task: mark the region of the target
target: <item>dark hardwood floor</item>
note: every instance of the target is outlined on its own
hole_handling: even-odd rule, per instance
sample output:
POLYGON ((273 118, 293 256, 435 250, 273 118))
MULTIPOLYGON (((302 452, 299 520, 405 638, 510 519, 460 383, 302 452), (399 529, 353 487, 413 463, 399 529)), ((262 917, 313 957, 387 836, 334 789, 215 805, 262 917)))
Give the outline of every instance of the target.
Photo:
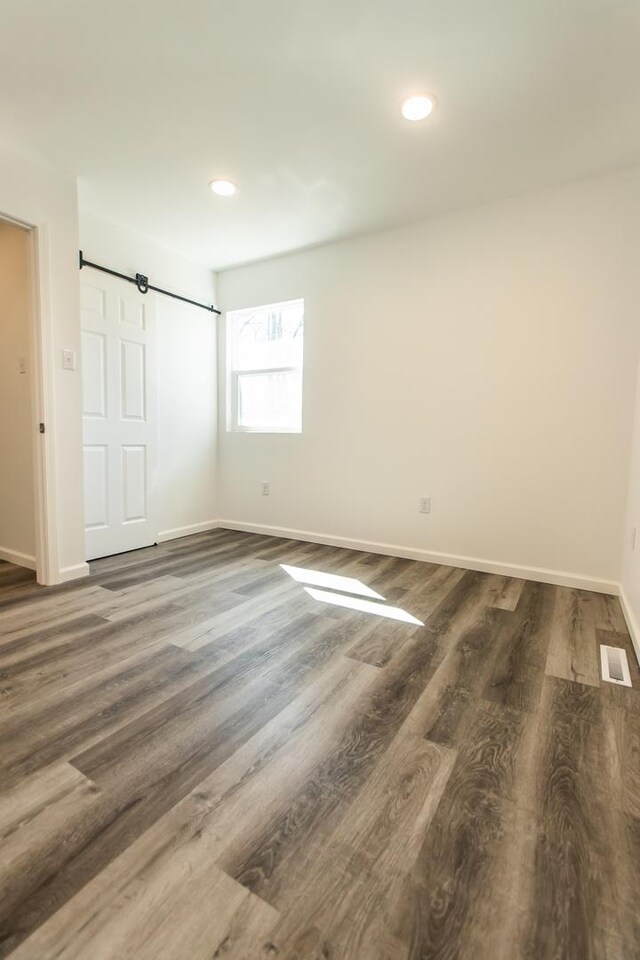
POLYGON ((61 587, 40 589, 29 572, 0 562, 0 956, 20 960, 444 960, 631 960, 640 955, 640 676, 617 599, 578 590, 340 549, 220 530, 91 564, 91 578, 61 587), (598 650, 600 642, 627 648, 634 689, 600 683, 598 650), (281 568, 282 563, 351 580, 311 584, 315 597, 281 568), (331 593, 365 603, 363 611, 329 603, 331 593))

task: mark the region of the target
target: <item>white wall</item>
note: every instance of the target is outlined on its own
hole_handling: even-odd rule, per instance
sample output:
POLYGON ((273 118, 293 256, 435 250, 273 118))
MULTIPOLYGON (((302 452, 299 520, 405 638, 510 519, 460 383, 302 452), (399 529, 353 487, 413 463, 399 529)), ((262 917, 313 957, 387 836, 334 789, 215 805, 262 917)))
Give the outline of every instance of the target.
POLYGON ((31 304, 32 276, 30 262, 30 238, 27 231, 0 219, 0 412, 0 550, 0 557, 35 568, 36 555, 33 454, 33 435, 35 419, 32 415, 31 387, 33 374, 30 354, 31 304))
MULTIPOLYGON (((168 530, 207 522, 217 515, 229 520, 396 545, 402 548, 615 581, 620 579, 620 547, 640 512, 636 499, 640 464, 632 478, 628 519, 625 510, 638 346, 636 280, 639 245, 640 174, 637 169, 226 272, 220 279, 220 300, 230 309, 303 295, 307 306, 304 430, 303 436, 220 435, 220 502, 216 503, 215 411, 210 392, 214 387, 210 317, 204 311, 193 324, 208 324, 193 338, 181 338, 178 316, 161 310, 160 363, 165 384, 178 373, 161 402, 162 513, 168 530), (417 514, 417 496, 433 497, 433 512, 427 517, 417 514), (271 497, 259 497, 260 479, 272 480, 271 497)), ((51 443, 52 527, 57 536, 54 577, 69 577, 84 571, 81 450, 81 394, 79 373, 61 370, 62 349, 80 350, 77 259, 78 225, 75 179, 24 153, 4 146, 0 154, 0 212, 39 227, 45 287, 41 290, 51 401, 45 442, 51 443)), ((127 272, 141 271, 186 294, 213 300, 213 275, 155 244, 85 213, 81 218, 84 254, 127 272)), ((634 558, 625 555, 624 584, 637 615, 640 610, 639 574, 634 558)))
MULTIPOLYGON (((216 317, 207 311, 158 295, 156 299, 158 339, 158 461, 157 479, 159 532, 160 538, 187 534, 212 523, 217 516, 216 489, 217 402, 216 317)), ((139 272, 147 275, 151 283, 203 302, 215 303, 215 278, 212 271, 191 262, 140 235, 81 210, 80 223, 81 245, 86 258, 129 275, 139 272)))
POLYGON ((623 606, 629 627, 636 646, 637 655, 640 661, 640 369, 639 372, 637 386, 631 467, 629 483, 626 520, 623 538, 621 583, 623 606))
POLYGON ((306 305, 303 434, 278 436, 222 433, 219 469, 221 514, 226 520, 400 546, 404 550, 471 558, 475 564, 517 566, 549 576, 607 588, 619 580, 638 343, 636 278, 639 259, 640 170, 631 170, 224 272, 219 277, 220 301, 226 310, 304 296, 306 305), (420 495, 432 496, 432 514, 417 513, 420 495), (261 479, 271 480, 271 496, 259 496, 261 479))
POLYGON ((45 281, 40 291, 41 310, 46 353, 44 367, 47 400, 37 409, 37 419, 46 419, 47 435, 39 441, 49 459, 50 496, 52 500, 49 535, 52 543, 52 568, 48 573, 53 580, 78 575, 86 571, 84 560, 81 454, 81 388, 79 372, 64 371, 61 366, 62 349, 80 350, 79 295, 77 261, 77 203, 75 178, 12 146, 4 144, 0 146, 0 213, 38 227, 40 246, 40 269, 45 281))
POLYGON ((189 533, 202 526, 212 525, 218 514, 216 495, 217 400, 216 353, 216 321, 212 314, 159 297, 157 303, 158 341, 158 482, 159 496, 158 509, 160 538, 189 533))
POLYGON ((174 291, 190 298, 210 303, 215 303, 215 274, 210 270, 153 241, 144 235, 98 216, 89 210, 80 208, 80 238, 81 248, 86 259, 109 266, 118 271, 128 275, 145 274, 151 283, 174 291))

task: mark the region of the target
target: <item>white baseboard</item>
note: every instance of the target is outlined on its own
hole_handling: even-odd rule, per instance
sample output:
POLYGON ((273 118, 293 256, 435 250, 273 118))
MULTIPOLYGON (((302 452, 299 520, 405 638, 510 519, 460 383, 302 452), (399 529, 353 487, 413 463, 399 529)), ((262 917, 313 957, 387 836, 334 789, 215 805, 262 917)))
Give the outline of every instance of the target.
POLYGON ((90 568, 88 562, 83 562, 78 564, 62 568, 59 570, 58 583, 62 583, 89 576, 90 572, 90 568))
POLYGON ((621 606, 637 659, 640 666, 640 628, 634 614, 630 603, 621 583, 618 589, 618 594, 621 606))
POLYGON ((216 529, 219 525, 219 521, 215 520, 199 523, 162 531, 158 533, 158 543, 164 542, 216 529))
POLYGON ((619 594, 619 585, 613 581, 607 581, 567 572, 541 568, 532 568, 478 558, 439 553, 398 545, 360 540, 293 529, 221 519, 216 522, 219 528, 229 529, 352 549, 379 554, 427 562, 513 577, 615 595, 619 594))
MULTIPOLYGON (((50 583, 52 584, 61 583, 88 576, 90 572, 89 564, 83 561, 82 563, 59 569, 57 578, 50 583)), ((33 556, 10 550, 0 547, 0 560, 4 560, 35 571, 37 570, 37 559, 33 556)))
POLYGON ((19 566, 35 571, 37 568, 37 564, 36 557, 31 555, 25 554, 21 552, 8 549, 9 548, 0 547, 0 559, 19 566))

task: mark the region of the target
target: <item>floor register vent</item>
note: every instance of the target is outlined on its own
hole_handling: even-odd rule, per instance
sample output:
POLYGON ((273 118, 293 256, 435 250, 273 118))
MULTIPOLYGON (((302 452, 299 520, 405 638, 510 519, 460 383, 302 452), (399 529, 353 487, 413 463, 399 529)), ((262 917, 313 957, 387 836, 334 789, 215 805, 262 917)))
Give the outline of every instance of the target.
POLYGON ((601 658, 601 667, 603 680, 614 683, 632 687, 627 656, 625 649, 602 645, 600 646, 601 658))

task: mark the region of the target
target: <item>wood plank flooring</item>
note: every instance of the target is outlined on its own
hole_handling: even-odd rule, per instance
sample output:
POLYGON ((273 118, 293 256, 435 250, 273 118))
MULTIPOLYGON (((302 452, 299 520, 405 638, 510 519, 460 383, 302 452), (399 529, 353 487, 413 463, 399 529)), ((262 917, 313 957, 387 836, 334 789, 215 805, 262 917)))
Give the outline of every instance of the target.
POLYGON ((219 530, 91 564, 91 578, 54 588, 39 588, 30 572, 0 562, 0 956, 18 960, 561 960, 632 960, 640 955, 640 676, 617 598, 493 575, 316 545, 219 530), (354 609, 315 600, 280 564, 351 579, 322 587, 354 600, 354 609), (623 645, 629 654, 633 689, 600 683, 598 643, 623 645), (359 610, 355 580, 422 623, 408 623, 359 610))

